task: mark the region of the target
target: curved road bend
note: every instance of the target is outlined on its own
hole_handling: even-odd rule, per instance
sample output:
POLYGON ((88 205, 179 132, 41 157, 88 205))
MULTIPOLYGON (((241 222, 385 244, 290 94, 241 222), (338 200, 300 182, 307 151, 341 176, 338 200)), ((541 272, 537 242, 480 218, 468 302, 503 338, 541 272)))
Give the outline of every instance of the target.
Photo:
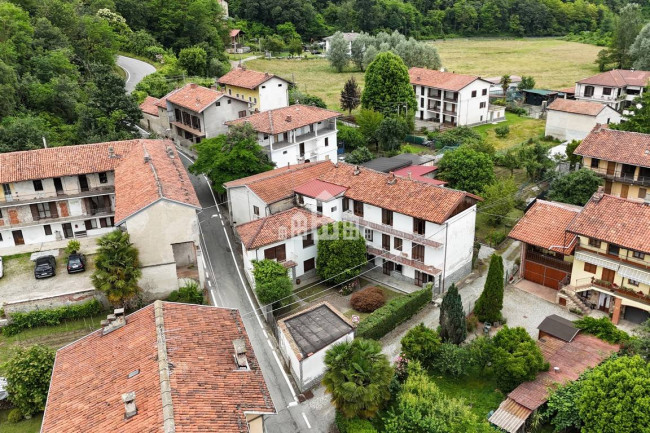
POLYGON ((146 76, 156 72, 156 68, 152 65, 146 62, 132 58, 119 55, 117 57, 116 64, 126 72, 127 78, 126 76, 125 88, 127 93, 131 93, 135 88, 136 85, 146 76))

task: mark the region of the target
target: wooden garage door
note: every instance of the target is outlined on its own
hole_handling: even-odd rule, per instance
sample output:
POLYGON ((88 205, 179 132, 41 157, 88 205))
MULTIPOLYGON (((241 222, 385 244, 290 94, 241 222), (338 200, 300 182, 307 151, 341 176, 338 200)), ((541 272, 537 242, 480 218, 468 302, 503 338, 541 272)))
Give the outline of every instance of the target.
POLYGON ((564 271, 560 270, 531 261, 526 261, 524 276, 525 279, 545 286, 557 290, 559 289, 559 283, 567 277, 568 273, 564 271))

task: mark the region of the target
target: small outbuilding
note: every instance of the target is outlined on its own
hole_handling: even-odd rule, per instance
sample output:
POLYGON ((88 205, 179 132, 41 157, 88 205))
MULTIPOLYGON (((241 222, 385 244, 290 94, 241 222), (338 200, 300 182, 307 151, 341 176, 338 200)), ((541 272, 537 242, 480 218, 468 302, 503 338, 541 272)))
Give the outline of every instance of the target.
POLYGON ((322 302, 288 317, 281 319, 277 323, 279 345, 281 353, 301 391, 307 390, 321 379, 325 372, 324 358, 327 350, 335 344, 350 341, 354 338, 354 327, 351 321, 327 302, 322 302))
POLYGON ((548 336, 554 337, 566 342, 570 343, 579 332, 579 328, 576 328, 571 321, 555 314, 548 316, 542 321, 538 327, 539 332, 538 335, 538 340, 548 336))
POLYGON ((585 138, 597 124, 621 123, 622 115, 610 106, 596 102, 572 100, 559 98, 552 102, 548 107, 545 134, 564 141, 581 140, 585 138))

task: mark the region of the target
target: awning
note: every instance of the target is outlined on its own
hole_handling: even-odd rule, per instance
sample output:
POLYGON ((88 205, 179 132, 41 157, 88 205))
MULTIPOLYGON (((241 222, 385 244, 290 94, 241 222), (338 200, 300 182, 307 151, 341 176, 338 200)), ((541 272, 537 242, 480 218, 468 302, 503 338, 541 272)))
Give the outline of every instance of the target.
POLYGON ((650 272, 638 269, 630 266, 625 265, 621 265, 618 271, 619 275, 645 284, 650 284, 650 272))
POLYGON ((575 253, 575 259, 598 266, 615 271, 619 270, 620 265, 618 262, 604 258, 596 254, 589 253, 582 251, 580 251, 575 253))

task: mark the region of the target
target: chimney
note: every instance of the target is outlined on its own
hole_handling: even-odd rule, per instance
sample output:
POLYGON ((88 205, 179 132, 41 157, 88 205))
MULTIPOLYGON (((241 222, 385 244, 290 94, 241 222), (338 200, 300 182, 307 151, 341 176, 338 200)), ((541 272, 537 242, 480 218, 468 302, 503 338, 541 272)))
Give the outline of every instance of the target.
POLYGON ((249 368, 246 355, 246 347, 245 340, 241 339, 233 340, 233 344, 235 352, 234 357, 236 366, 238 370, 248 370, 249 368))
POLYGON ((395 173, 391 171, 389 174, 387 182, 388 185, 392 185, 396 183, 396 178, 394 174, 395 173))
POLYGON ((287 121, 285 122, 290 122, 292 121, 292 117, 291 115, 287 115, 285 120, 287 121))
POLYGON ((190 88, 193 89, 197 88, 197 84, 195 83, 190 83, 190 88))
POLYGON ((269 73, 267 72, 265 72, 265 77, 268 77, 269 75, 269 73))
POLYGON ((356 164, 353 172, 353 175, 357 176, 358 175, 359 175, 361 171, 360 170, 359 166, 357 165, 356 164))
POLYGON ((106 320, 101 321, 102 331, 102 335, 105 335, 113 331, 122 327, 126 324, 126 320, 124 310, 124 308, 118 308, 120 309, 115 309, 113 314, 109 314, 106 320))
POLYGON ((125 406, 125 419, 129 419, 137 414, 137 410, 135 402, 135 391, 131 392, 125 393, 121 396, 125 406))
POLYGON ((412 175, 411 171, 408 171, 407 173, 409 181, 410 180, 412 180, 412 175))
POLYGON ((151 160, 151 158, 147 150, 145 148, 144 155, 144 163, 149 163, 151 160))
POLYGON ((114 148, 113 146, 109 146, 108 150, 109 158, 113 158, 115 157, 114 148))
POLYGON ((168 157, 172 159, 174 159, 174 155, 173 148, 170 146, 166 146, 166 152, 168 157))

